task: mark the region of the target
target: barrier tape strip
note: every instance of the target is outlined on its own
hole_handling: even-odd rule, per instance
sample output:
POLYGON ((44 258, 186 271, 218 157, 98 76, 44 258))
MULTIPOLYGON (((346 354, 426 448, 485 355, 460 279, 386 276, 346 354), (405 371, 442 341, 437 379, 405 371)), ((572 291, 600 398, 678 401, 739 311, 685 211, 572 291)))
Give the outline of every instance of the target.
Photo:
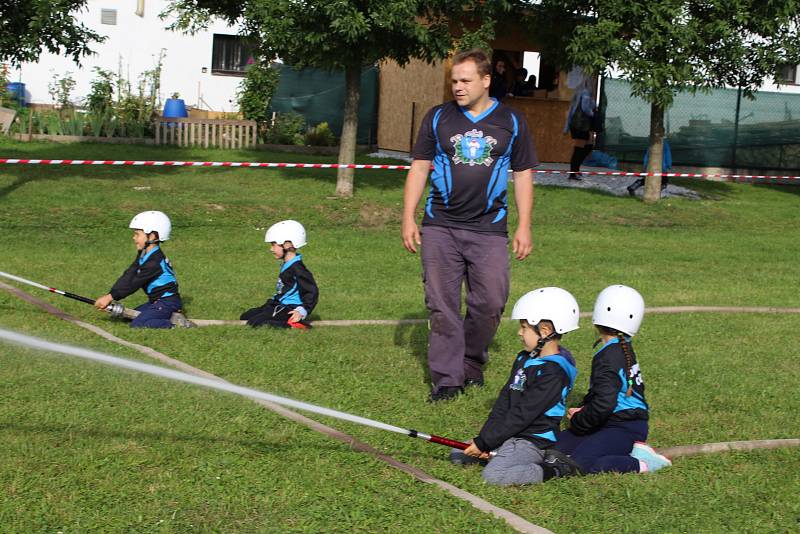
MULTIPOLYGON (((234 167, 257 168, 298 168, 331 169, 345 168, 354 169, 399 170, 410 170, 410 165, 360 164, 306 163, 267 162, 237 162, 185 161, 131 160, 91 160, 69 159, 28 159, 0 158, 0 164, 47 165, 100 165, 123 166, 184 167, 234 167)), ((755 175, 711 173, 692 173, 670 172, 659 173, 615 171, 580 171, 576 173, 586 176, 614 176, 637 177, 660 176, 670 178, 712 178, 740 182, 746 182, 759 180, 776 181, 800 181, 800 176, 784 175, 755 175)), ((544 169, 532 169, 533 174, 569 174, 570 170, 544 169)))

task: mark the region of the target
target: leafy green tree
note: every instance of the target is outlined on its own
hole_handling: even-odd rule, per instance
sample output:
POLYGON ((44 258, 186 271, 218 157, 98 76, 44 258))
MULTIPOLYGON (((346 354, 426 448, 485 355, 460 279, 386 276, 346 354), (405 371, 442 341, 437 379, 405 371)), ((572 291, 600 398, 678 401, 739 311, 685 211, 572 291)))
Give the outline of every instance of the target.
MULTIPOLYGON (((172 28, 193 31, 202 28, 212 17, 220 17, 232 23, 242 23, 245 34, 255 41, 263 58, 279 57, 289 64, 298 67, 311 66, 319 68, 344 71, 346 83, 343 123, 338 163, 345 165, 353 163, 355 158, 358 108, 362 67, 388 58, 402 65, 414 57, 431 62, 446 57, 458 42, 457 36, 490 35, 494 22, 494 14, 508 5, 505 0, 486 1, 482 0, 346 0, 311 1, 293 0, 172 0, 164 14, 177 17, 172 28)), ((337 195, 347 197, 353 194, 353 169, 339 169, 336 190, 337 195)))
POLYGON ((237 100, 241 111, 245 119, 256 120, 260 129, 268 121, 268 107, 279 81, 279 73, 277 69, 271 67, 267 61, 260 59, 247 67, 246 74, 237 92, 237 100))
POLYGON ((52 53, 71 56, 77 64, 81 57, 91 53, 90 44, 105 40, 100 35, 74 20, 74 14, 85 7, 88 0, 4 0, 0 4, 0 56, 0 60, 15 63, 37 60, 44 49, 52 53))
MULTIPOLYGON (((559 42, 549 41, 565 50, 570 63, 601 72, 610 67, 616 67, 631 84, 632 95, 645 99, 651 107, 648 172, 660 174, 663 150, 664 113, 677 93, 702 91, 725 86, 742 87, 744 94, 750 96, 767 80, 775 77, 781 64, 800 63, 800 0, 542 0, 538 16, 551 19, 555 16, 570 17, 569 24, 575 26, 559 42)), ((645 186, 645 201, 654 202, 660 198, 661 176, 649 176, 645 186)))

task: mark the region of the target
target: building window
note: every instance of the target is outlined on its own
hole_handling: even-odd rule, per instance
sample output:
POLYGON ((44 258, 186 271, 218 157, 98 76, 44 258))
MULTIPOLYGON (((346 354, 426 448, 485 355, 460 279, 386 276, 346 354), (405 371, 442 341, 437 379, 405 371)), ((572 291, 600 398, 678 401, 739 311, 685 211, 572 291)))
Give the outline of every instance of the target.
POLYGON ((797 65, 786 64, 780 67, 778 71, 777 80, 778 84, 797 84, 797 65))
POLYGON ((101 24, 108 25, 117 25, 117 9, 101 9, 101 24))
POLYGON ((243 76, 247 66, 253 62, 252 55, 243 38, 235 35, 213 34, 212 61, 212 66, 211 70, 212 74, 234 75, 243 76))

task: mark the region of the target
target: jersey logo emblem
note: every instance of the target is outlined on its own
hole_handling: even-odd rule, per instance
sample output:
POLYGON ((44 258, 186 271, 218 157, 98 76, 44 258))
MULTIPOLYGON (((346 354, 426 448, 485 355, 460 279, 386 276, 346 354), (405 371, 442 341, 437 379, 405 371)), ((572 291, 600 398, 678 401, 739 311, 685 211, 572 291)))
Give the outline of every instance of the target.
POLYGON ((484 136, 482 131, 474 129, 463 134, 465 135, 458 134, 450 138, 456 153, 453 158, 454 163, 459 164, 467 164, 471 166, 478 165, 483 165, 490 166, 494 160, 490 155, 493 147, 497 144, 497 140, 490 136, 484 136))
POLYGON ((509 385, 509 389, 517 391, 523 391, 527 380, 527 377, 523 369, 519 369, 515 375, 513 382, 509 385))

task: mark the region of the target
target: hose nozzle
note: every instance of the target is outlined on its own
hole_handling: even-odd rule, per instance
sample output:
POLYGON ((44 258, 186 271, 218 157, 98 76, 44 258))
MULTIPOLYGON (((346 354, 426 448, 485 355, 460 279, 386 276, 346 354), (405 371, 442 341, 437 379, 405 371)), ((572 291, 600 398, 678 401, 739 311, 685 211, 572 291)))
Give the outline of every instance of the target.
POLYGON ((125 309, 121 303, 117 302, 113 302, 104 309, 113 317, 116 318, 122 317, 125 309))

